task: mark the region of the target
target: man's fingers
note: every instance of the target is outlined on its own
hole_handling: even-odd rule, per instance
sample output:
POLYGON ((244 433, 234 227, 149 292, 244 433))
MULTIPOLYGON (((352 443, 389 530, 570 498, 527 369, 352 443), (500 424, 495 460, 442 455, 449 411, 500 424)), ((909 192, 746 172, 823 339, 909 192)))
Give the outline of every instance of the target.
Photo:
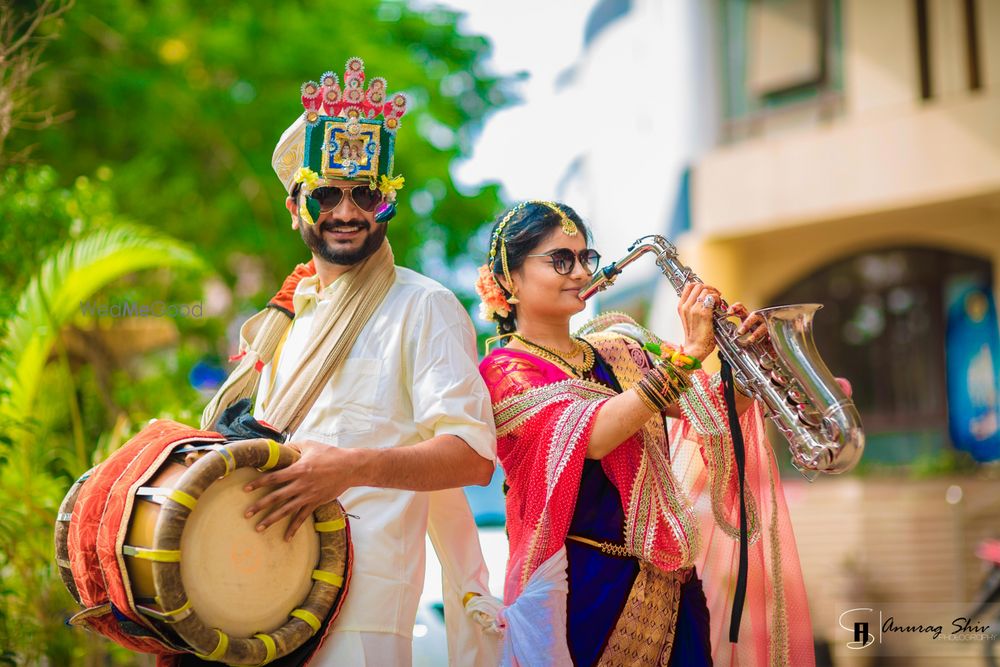
POLYGON ((250 482, 244 486, 244 491, 251 491, 258 488, 277 486, 288 482, 295 478, 295 471, 291 470, 295 465, 294 463, 286 468, 263 474, 250 482))
POLYGON ((276 504, 281 503, 288 499, 292 493, 286 485, 271 492, 262 497, 248 507, 245 513, 245 518, 250 518, 259 513, 270 508, 276 504))
POLYGON ((312 514, 313 509, 307 506, 302 506, 295 514, 291 521, 285 534, 286 541, 291 541, 297 531, 308 517, 312 514))
POLYGON ((263 520, 257 523, 256 530, 260 533, 278 521, 296 511, 300 505, 294 501, 288 501, 273 509, 263 520))

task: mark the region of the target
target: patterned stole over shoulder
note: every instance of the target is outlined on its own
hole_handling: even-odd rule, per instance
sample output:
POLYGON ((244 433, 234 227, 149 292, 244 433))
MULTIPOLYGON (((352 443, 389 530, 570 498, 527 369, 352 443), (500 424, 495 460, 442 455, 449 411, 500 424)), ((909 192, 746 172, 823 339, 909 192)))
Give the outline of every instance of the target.
MULTIPOLYGON (((359 334, 384 299, 395 280, 394 258, 389 242, 385 239, 377 251, 344 274, 335 282, 330 306, 322 320, 314 323, 312 336, 287 381, 282 384, 268 406, 266 420, 280 432, 293 432, 311 407, 325 384, 339 369, 353 347, 359 334)), ((256 392, 261 371, 272 359, 279 341, 291 323, 284 299, 280 307, 270 307, 248 320, 241 331, 240 363, 205 409, 202 418, 203 428, 211 428, 225 409, 240 399, 251 396, 256 392)), ((288 278, 297 285, 304 275, 293 275, 288 278)))

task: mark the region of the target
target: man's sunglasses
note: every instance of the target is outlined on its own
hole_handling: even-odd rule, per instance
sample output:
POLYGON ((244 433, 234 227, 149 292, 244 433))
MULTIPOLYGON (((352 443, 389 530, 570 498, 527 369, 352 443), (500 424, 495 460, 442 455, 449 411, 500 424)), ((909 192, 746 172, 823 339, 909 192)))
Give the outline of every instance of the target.
POLYGON ((373 189, 367 184, 346 187, 332 186, 320 187, 312 191, 309 196, 319 204, 321 213, 329 213, 338 207, 343 199, 345 192, 349 193, 351 199, 356 206, 367 213, 373 211, 382 199, 382 193, 377 189, 373 189))
POLYGON ((568 275, 573 271, 577 258, 586 272, 592 275, 599 266, 601 256, 595 249, 585 249, 575 253, 567 248, 559 248, 546 253, 525 255, 529 257, 545 257, 549 258, 555 271, 561 275, 568 275))

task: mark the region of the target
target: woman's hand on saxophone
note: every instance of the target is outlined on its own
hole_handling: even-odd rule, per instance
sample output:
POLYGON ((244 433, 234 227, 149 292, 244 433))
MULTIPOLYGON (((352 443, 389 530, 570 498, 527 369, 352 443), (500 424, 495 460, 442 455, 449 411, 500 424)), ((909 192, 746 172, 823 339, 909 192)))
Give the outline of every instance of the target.
POLYGON ((763 316, 756 311, 750 312, 742 302, 735 302, 727 309, 727 316, 735 316, 741 321, 736 333, 740 337, 737 342, 743 346, 756 343, 769 341, 769 334, 763 316))
POLYGON ((678 310, 685 333, 683 348, 685 354, 703 360, 714 351, 716 346, 713 317, 715 307, 721 303, 721 294, 715 287, 696 282, 686 284, 681 292, 678 310))

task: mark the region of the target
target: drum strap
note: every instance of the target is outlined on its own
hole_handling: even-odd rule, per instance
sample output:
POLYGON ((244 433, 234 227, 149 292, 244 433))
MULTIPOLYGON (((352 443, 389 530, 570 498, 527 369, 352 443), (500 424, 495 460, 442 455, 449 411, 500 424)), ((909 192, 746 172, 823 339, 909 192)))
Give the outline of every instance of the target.
POLYGON ((275 659, 277 652, 276 644, 273 638, 269 635, 260 633, 253 636, 260 640, 265 645, 266 655, 264 660, 259 665, 265 665, 271 662, 275 659))
POLYGON ((312 579, 326 583, 338 587, 342 587, 344 580, 343 576, 323 570, 313 570, 312 575, 312 579))
POLYGON ((290 613, 291 617, 297 618, 307 623, 312 628, 314 633, 320 630, 322 624, 315 614, 305 609, 297 608, 290 613))
POLYGON ((384 300, 396 278, 393 254, 388 242, 384 240, 379 250, 338 278, 331 286, 333 290, 329 297, 330 307, 326 308, 322 318, 313 322, 310 336, 288 378, 276 390, 263 418, 282 433, 293 433, 303 421, 329 380, 338 372, 349 354, 362 330, 384 300))

